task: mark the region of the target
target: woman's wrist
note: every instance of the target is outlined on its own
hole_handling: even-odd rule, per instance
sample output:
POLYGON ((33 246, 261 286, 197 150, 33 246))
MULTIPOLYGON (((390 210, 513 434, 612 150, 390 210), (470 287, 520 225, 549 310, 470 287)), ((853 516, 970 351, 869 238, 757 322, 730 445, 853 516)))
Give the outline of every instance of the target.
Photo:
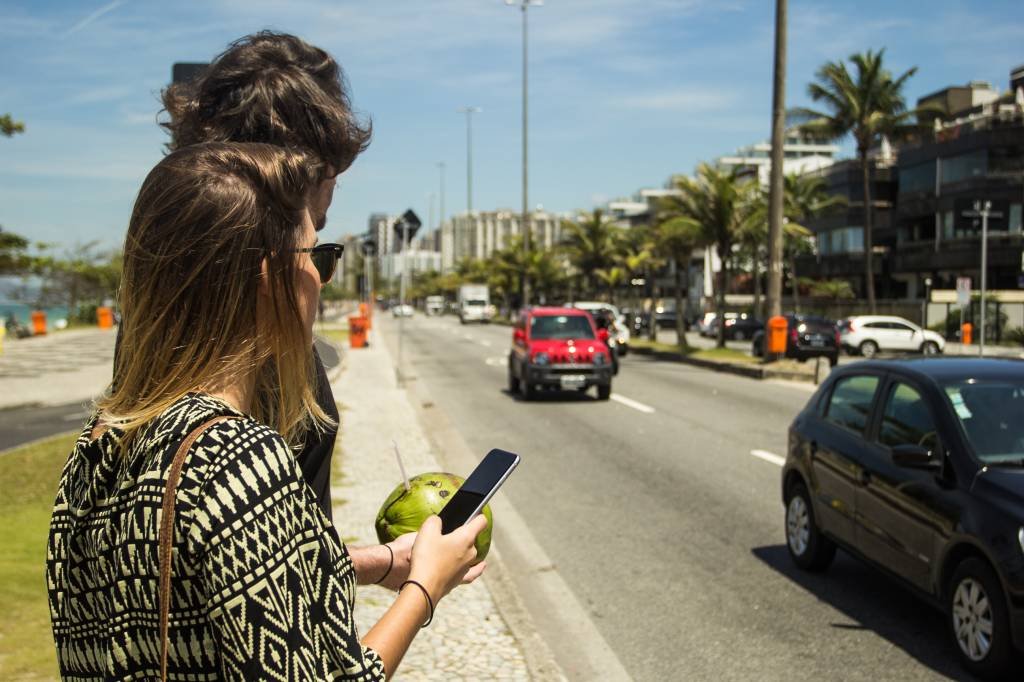
POLYGON ((394 568, 395 556, 393 550, 388 543, 380 546, 385 550, 386 557, 383 562, 383 569, 381 575, 375 582, 375 584, 381 584, 390 574, 394 568))

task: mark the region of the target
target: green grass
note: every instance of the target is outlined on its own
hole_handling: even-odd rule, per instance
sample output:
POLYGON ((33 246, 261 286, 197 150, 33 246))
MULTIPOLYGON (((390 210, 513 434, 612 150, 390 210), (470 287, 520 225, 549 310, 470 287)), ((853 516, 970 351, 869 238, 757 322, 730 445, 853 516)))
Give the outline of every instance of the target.
POLYGON ((687 357, 715 362, 732 363, 754 363, 758 360, 741 351, 729 348, 700 349, 692 347, 688 348, 685 352, 675 345, 662 342, 654 342, 644 339, 632 339, 630 345, 635 348, 644 348, 662 352, 676 353, 687 357))
POLYGON ((77 432, 54 437, 0 454, 0 548, 0 680, 32 680, 53 679, 57 677, 56 655, 51 633, 45 579, 45 551, 51 512, 61 471, 75 440, 77 432))
POLYGON ((319 336, 323 337, 339 345, 344 346, 348 346, 349 331, 346 329, 318 329, 315 333, 319 336))

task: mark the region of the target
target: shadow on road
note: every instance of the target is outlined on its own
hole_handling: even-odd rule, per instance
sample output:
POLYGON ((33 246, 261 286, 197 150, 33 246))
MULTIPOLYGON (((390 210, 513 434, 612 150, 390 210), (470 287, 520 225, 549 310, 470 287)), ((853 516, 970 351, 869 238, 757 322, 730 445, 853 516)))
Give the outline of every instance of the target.
POLYGON ((599 402, 593 394, 593 389, 589 389, 587 392, 579 391, 542 390, 534 393, 530 400, 526 400, 521 393, 513 393, 506 387, 501 389, 502 393, 512 398, 518 402, 533 403, 557 402, 562 403, 599 402))
POLYGON ((890 577, 840 551, 832 565, 825 573, 809 573, 796 568, 783 544, 753 548, 752 554, 777 572, 816 597, 846 615, 855 623, 831 623, 835 630, 869 630, 884 638, 933 671, 954 680, 975 680, 959 664, 953 649, 955 644, 947 632, 943 614, 890 577))

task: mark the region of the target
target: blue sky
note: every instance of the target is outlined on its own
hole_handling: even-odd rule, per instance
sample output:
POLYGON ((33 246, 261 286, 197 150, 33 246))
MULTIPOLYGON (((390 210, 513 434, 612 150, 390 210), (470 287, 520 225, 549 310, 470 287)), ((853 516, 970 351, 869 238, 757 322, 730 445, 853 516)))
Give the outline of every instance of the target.
MULTIPOLYGON (((324 237, 364 231, 371 211, 400 212, 411 205, 428 223, 431 194, 439 194, 439 161, 446 162, 446 213, 466 209, 465 120, 455 109, 468 104, 484 109, 474 120, 474 208, 514 208, 520 205, 521 18, 519 10, 496 0, 224 0, 145 2, 128 0, 61 2, 0 0, 0 110, 26 122, 27 133, 0 141, 0 226, 35 239, 69 245, 95 240, 113 248, 121 242, 136 191, 147 171, 159 160, 166 135, 155 125, 159 91, 169 80, 173 61, 207 61, 235 38, 264 27, 292 32, 330 51, 346 70, 356 107, 374 122, 372 147, 342 176, 324 237)), ((661 186, 669 175, 767 137, 769 128, 774 3, 769 0, 550 0, 530 13, 530 203, 558 211, 584 209, 647 186, 661 186)), ((945 86, 981 79, 1006 89, 1010 68, 1024 62, 1024 4, 1018 0, 864 0, 858 1, 790 0, 787 106, 806 104, 805 88, 819 64, 869 48, 886 47, 891 70, 920 67, 907 92, 910 100, 945 86)))

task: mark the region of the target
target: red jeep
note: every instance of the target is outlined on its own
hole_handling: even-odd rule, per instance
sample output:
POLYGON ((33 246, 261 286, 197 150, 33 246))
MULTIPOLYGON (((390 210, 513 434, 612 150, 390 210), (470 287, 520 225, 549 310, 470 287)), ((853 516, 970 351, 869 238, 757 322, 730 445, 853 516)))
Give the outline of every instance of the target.
POLYGON ((513 333, 513 344, 509 355, 508 374, 509 392, 521 394, 524 399, 532 399, 539 387, 550 389, 586 391, 590 386, 597 386, 598 399, 607 400, 610 396, 613 371, 611 353, 606 343, 608 331, 604 329, 598 330, 591 315, 580 308, 534 307, 521 312, 513 333))

